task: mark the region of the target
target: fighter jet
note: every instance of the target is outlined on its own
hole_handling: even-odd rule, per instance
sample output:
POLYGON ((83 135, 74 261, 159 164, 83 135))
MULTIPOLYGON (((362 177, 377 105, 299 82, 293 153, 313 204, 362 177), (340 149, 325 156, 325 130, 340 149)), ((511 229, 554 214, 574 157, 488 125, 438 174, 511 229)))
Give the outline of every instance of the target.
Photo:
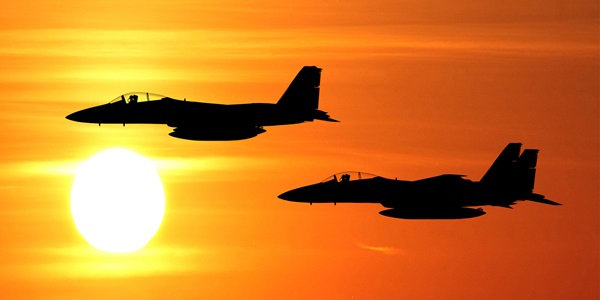
POLYGON ((321 69, 314 66, 305 66, 299 72, 276 104, 266 103, 233 104, 229 105, 177 100, 172 98, 150 93, 133 93, 123 94, 106 104, 89 108, 70 114, 66 118, 73 121, 88 123, 108 124, 163 124, 175 128, 169 135, 177 138, 200 141, 217 141, 240 140, 251 138, 265 132, 264 126, 270 126, 294 124, 317 120, 332 122, 339 122, 329 117, 327 113, 318 109, 321 69))
POLYGON ((482 208, 471 208, 481 206, 496 206, 509 208, 520 200, 527 200, 550 205, 562 205, 533 192, 535 179, 538 149, 526 149, 521 153, 521 143, 509 143, 479 182, 466 179, 464 175, 446 174, 414 181, 408 181, 386 178, 362 172, 344 172, 333 175, 319 183, 298 188, 279 195, 280 199, 297 202, 316 203, 379 203, 389 209, 379 212, 384 216, 407 219, 459 219, 477 217, 485 214, 482 208))

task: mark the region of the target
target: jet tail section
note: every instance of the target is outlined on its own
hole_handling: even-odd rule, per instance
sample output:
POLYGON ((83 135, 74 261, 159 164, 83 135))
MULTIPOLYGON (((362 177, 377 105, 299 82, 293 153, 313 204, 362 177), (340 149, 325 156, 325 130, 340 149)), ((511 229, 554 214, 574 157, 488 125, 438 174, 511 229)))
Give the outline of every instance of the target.
POLYGON ((511 174, 513 167, 513 163, 518 160, 521 147, 522 143, 509 143, 504 149, 501 153, 496 159, 490 168, 481 179, 480 182, 487 184, 491 184, 496 185, 509 178, 511 174))
POLYGON ((517 199, 525 200, 554 205, 559 205, 561 204, 545 199, 543 195, 534 194, 533 191, 535 183, 536 169, 539 150, 535 149, 526 149, 519 155, 521 143, 509 143, 483 177, 480 182, 501 194, 508 195, 517 199))
POLYGON ((306 66, 301 69, 277 103, 279 105, 295 108, 306 109, 317 109, 318 107, 320 86, 321 68, 314 66, 306 66))
POLYGON ((515 169, 515 178, 518 185, 518 189, 522 191, 533 192, 535 180, 537 160, 539 150, 535 149, 525 149, 521 155, 516 162, 515 169))

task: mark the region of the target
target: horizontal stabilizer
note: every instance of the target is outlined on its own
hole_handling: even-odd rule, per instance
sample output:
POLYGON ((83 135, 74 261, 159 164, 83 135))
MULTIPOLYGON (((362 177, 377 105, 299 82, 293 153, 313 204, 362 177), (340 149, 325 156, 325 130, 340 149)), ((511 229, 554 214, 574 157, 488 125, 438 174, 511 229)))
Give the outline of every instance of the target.
POLYGON ((532 194, 530 198, 526 199, 527 200, 544 204, 553 205, 557 206, 563 204, 546 199, 543 195, 537 194, 532 194))
POLYGON ((546 204, 558 206, 562 205, 563 204, 559 203, 543 198, 544 199, 527 199, 534 202, 536 202, 546 204))
POLYGON ((329 117, 326 119, 321 119, 322 121, 335 122, 340 122, 339 120, 333 119, 329 117))
POLYGON ((331 122, 340 122, 337 120, 333 119, 325 112, 320 110, 316 110, 314 113, 313 118, 314 119, 331 122))

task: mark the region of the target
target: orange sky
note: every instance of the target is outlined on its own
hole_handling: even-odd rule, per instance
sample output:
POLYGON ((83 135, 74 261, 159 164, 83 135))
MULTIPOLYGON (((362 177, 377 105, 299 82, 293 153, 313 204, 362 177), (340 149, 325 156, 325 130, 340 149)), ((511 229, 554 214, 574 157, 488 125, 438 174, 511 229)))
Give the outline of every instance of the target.
POLYGON ((599 299, 599 241, 599 12, 598 1, 444 1, 418 0, 396 1, 180 1, 14 1, 3 4, 3 17, 0 21, 0 117, 0 164, 0 294, 4 298, 79 298, 342 299, 599 299), (530 202, 517 204, 514 209, 488 208, 484 217, 455 221, 411 221, 382 217, 380 205, 312 205, 277 200, 277 194, 345 170, 359 170, 409 180, 445 173, 467 174, 477 181, 508 141, 541 150, 535 191, 565 205, 557 208, 530 202), (66 121, 65 115, 85 107, 102 104, 128 91, 147 91, 190 100, 225 103, 276 102, 301 66, 316 65, 323 68, 320 108, 343 122, 271 127, 257 138, 235 142, 194 142, 170 138, 168 126, 97 126, 66 121), (69 210, 69 194, 76 166, 97 152, 113 147, 129 148, 156 161, 165 187, 168 208, 160 231, 144 250, 125 255, 110 255, 91 248, 76 231, 69 210))

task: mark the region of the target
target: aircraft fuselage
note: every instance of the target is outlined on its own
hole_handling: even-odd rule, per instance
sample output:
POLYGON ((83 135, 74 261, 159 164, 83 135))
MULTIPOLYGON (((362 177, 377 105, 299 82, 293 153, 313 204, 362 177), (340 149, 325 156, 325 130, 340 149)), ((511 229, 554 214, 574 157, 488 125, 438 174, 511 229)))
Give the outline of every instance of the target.
POLYGON ((461 178, 448 178, 445 182, 429 183, 389 179, 380 177, 345 182, 333 180, 295 189, 282 194, 280 198, 289 201, 311 203, 380 203, 385 207, 391 208, 404 207, 417 207, 472 206, 491 205, 489 197, 492 197, 480 183, 461 178))
POLYGON ((188 124, 226 125, 231 124, 251 124, 257 126, 268 126, 294 124, 310 121, 319 116, 319 110, 306 110, 290 109, 277 104, 263 103, 237 104, 217 104, 178 100, 168 98, 160 100, 131 103, 118 102, 101 105, 76 112, 66 117, 70 120, 87 123, 110 124, 166 124, 172 127, 176 127, 188 124))

